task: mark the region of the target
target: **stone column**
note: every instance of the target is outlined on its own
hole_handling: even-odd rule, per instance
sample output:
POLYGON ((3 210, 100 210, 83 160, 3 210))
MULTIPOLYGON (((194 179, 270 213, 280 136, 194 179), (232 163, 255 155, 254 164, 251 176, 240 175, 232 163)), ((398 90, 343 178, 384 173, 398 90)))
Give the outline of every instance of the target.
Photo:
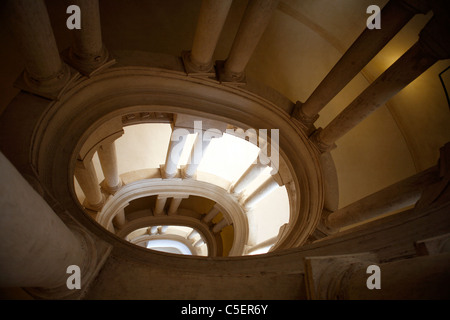
POLYGON ((267 196, 279 186, 278 182, 271 177, 270 177, 252 193, 244 200, 243 204, 246 209, 249 209, 255 206, 256 204, 267 196))
POLYGON ((378 108, 418 77, 438 60, 443 59, 450 56, 450 47, 445 37, 449 34, 439 28, 433 17, 421 33, 419 41, 415 44, 379 77, 365 90, 347 107, 322 130, 320 129, 313 134, 311 138, 322 152, 330 150, 334 147, 334 143, 378 108))
POLYGON ((268 239, 255 245, 248 248, 246 252, 248 254, 250 254, 256 251, 270 246, 271 247, 276 243, 279 237, 277 236, 268 239))
POLYGON ((118 213, 114 216, 113 221, 114 225, 115 225, 120 228, 121 227, 126 224, 127 221, 126 220, 124 208, 121 208, 118 213))
POLYGON ((164 209, 167 199, 167 197, 166 196, 162 196, 158 195, 156 201, 154 213, 154 215, 160 215, 164 214, 164 209))
POLYGON ((198 167, 207 149, 211 142, 211 140, 205 140, 207 141, 202 140, 200 136, 198 135, 191 150, 190 159, 191 159, 190 163, 188 163, 184 169, 184 177, 187 178, 191 178, 195 176, 198 167))
POLYGON ((278 0, 251 0, 248 4, 238 30, 237 34, 235 38, 228 58, 223 65, 223 69, 220 73, 220 81, 242 81, 244 77, 244 70, 267 26, 278 4, 278 0))
POLYGON ((304 103, 297 103, 293 116, 303 122, 307 127, 311 127, 314 121, 317 119, 319 111, 333 99, 375 56, 407 23, 418 12, 426 13, 429 8, 416 8, 411 4, 407 4, 403 1, 390 0, 381 11, 382 29, 370 29, 366 28, 350 47, 304 103))
POLYGON ((156 226, 152 226, 151 228, 148 228, 148 232, 150 235, 154 235, 158 234, 158 228, 160 227, 156 226))
POLYGON ((8 11, 9 21, 10 27, 22 50, 26 63, 25 71, 22 78, 19 78, 16 84, 21 89, 41 95, 47 98, 56 98, 60 89, 65 85, 70 78, 70 73, 69 69, 61 60, 54 36, 45 4, 43 0, 30 1, 24 0, 7 0, 5 7, 8 11))
POLYGON ((206 223, 208 223, 218 215, 220 211, 218 207, 217 206, 213 206, 213 208, 203 217, 202 221, 206 223))
POLYGON ((109 231, 114 234, 116 233, 115 228, 112 221, 111 220, 108 224, 106 229, 109 231))
POLYGON ((332 231, 336 231, 345 226, 349 225, 373 218, 385 213, 394 211, 415 203, 421 196, 424 189, 434 183, 439 181, 439 168, 435 166, 403 180, 359 200, 351 204, 332 213, 326 218, 325 223, 326 227, 332 231))
POLYGON ((104 204, 105 199, 101 191, 95 170, 92 160, 90 160, 83 164, 81 161, 78 161, 75 170, 75 176, 86 198, 86 200, 83 205, 87 208, 96 211, 100 211, 104 204))
POLYGON ((194 247, 199 247, 205 244, 204 240, 200 238, 201 239, 199 239, 194 243, 194 247))
POLYGON ((70 31, 73 36, 73 42, 72 46, 65 54, 67 63, 68 63, 85 75, 89 75, 96 69, 105 63, 109 58, 108 52, 104 46, 102 41, 100 16, 98 0, 72 0, 69 4, 79 6, 81 11, 81 29, 74 29, 70 31))
POLYGON ((187 198, 190 196, 186 195, 188 196, 177 196, 172 198, 168 211, 168 215, 172 215, 176 214, 180 205, 182 200, 187 198))
POLYGON ((172 132, 171 140, 170 140, 164 168, 164 178, 172 178, 176 176, 178 163, 181 156, 182 151, 186 142, 187 138, 186 136, 175 137, 179 139, 176 140, 172 132))
POLYGON ((227 16, 232 2, 232 0, 203 0, 201 7, 191 52, 182 52, 183 59, 187 73, 207 73, 214 72, 212 58, 220 35, 227 16))
POLYGON ((229 225, 228 221, 224 218, 221 220, 215 225, 214 226, 212 231, 215 233, 216 233, 220 232, 223 228, 229 225))
POLYGON ((105 178, 105 183, 106 183, 104 187, 109 193, 113 194, 122 186, 122 182, 119 176, 118 171, 116 150, 114 141, 110 143, 106 143, 99 147, 97 151, 101 165, 105 178))
POLYGON ((262 164, 259 160, 259 156, 257 162, 250 165, 239 179, 235 182, 230 191, 233 193, 238 194, 242 192, 252 181, 256 179, 267 166, 262 164))
POLYGON ((83 271, 84 254, 81 242, 67 227, 32 187, 26 181, 4 155, 0 152, 0 170, 2 178, 0 184, 0 287, 35 287, 54 288, 60 286, 65 286, 68 276, 67 267, 71 265, 78 265, 83 271))
POLYGON ((198 234, 199 236, 199 233, 194 229, 187 235, 187 239, 190 240, 194 239, 198 234))

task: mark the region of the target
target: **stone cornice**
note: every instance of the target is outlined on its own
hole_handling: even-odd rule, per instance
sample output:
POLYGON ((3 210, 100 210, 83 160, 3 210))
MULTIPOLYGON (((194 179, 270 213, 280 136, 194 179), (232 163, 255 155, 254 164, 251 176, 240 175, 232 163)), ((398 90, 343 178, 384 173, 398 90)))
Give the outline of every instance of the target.
MULTIPOLYGON (((127 204, 131 201, 140 198, 154 195, 172 197, 178 195, 183 195, 187 194, 206 198, 215 201, 223 210, 222 214, 234 225, 234 240, 229 255, 236 256, 242 255, 248 238, 248 221, 244 210, 235 197, 234 197, 225 190, 213 184, 201 181, 197 181, 192 179, 168 179, 154 178, 152 179, 141 179, 123 186, 114 196, 109 198, 96 218, 97 222, 106 228, 112 221, 116 213, 127 204)), ((170 217, 164 216, 169 224, 170 217)))
POLYGON ((102 124, 115 117, 135 112, 151 112, 182 113, 225 122, 244 129, 252 128, 265 129, 275 128, 280 130, 280 156, 285 162, 285 168, 292 176, 291 186, 288 190, 290 205, 290 220, 289 227, 276 248, 291 248, 301 245, 315 229, 320 219, 324 200, 324 190, 319 154, 302 129, 283 108, 245 89, 222 85, 216 80, 201 78, 188 77, 182 72, 140 67, 118 67, 105 70, 89 79, 82 79, 71 88, 59 101, 50 103, 35 127, 31 155, 32 163, 37 169, 41 181, 57 199, 81 220, 84 214, 76 211, 80 209, 74 200, 73 184, 71 180, 74 166, 74 161, 87 138, 102 124))

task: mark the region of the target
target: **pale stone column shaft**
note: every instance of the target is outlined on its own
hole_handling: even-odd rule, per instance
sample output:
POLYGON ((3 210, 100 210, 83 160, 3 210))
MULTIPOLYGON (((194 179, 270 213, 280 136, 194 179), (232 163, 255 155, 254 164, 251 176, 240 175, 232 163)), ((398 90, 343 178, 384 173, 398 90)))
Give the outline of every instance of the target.
POLYGON ((194 238, 198 235, 200 234, 194 229, 188 234, 187 239, 189 239, 190 240, 194 238))
POLYGON ((103 46, 101 31, 100 14, 98 0, 71 0, 70 4, 79 6, 81 11, 81 29, 77 30, 78 29, 71 30, 74 39, 73 46, 73 51, 76 56, 84 60, 88 60, 94 64, 96 57, 102 56, 103 46))
POLYGON ((247 254, 249 254, 265 247, 272 246, 277 242, 278 238, 278 236, 276 236, 268 239, 255 245, 251 247, 247 250, 247 254))
POLYGON ((320 110, 333 99, 363 68, 402 28, 413 17, 417 11, 401 3, 401 1, 393 0, 387 3, 381 11, 382 29, 370 29, 366 28, 350 47, 318 86, 307 100, 300 107, 300 111, 299 118, 308 124, 312 124, 320 110))
POLYGON ((109 223, 107 227, 107 230, 114 234, 115 234, 115 228, 112 221, 110 222, 109 223))
POLYGON ((43 199, 26 181, 4 155, 0 152, 0 170, 2 178, 0 182, 0 287, 40 287, 51 288, 65 285, 69 274, 66 273, 68 265, 77 265, 82 269, 84 253, 80 241, 66 226, 43 199))
POLYGON ((170 205, 168 211, 168 215, 172 215, 176 214, 183 198, 181 197, 173 197, 170 203, 170 205))
POLYGON ((116 152, 115 142, 114 141, 110 143, 106 143, 99 147, 97 151, 101 165, 105 178, 106 184, 106 188, 109 192, 113 193, 117 191, 121 187, 122 183, 118 173, 117 157, 116 152))
POLYGON ((167 199, 167 197, 160 197, 158 196, 156 200, 155 209, 154 211, 154 215, 160 215, 164 213, 164 209, 167 199))
POLYGON ((28 1, 26 0, 8 0, 6 6, 9 10, 11 29, 21 48, 26 61, 26 70, 30 78, 38 82, 45 82, 60 77, 64 70, 64 66, 60 57, 47 11, 46 6, 43 0, 28 1))
POLYGON ((232 0, 203 0, 202 3, 199 16, 190 57, 191 62, 199 68, 199 70, 210 69, 212 65, 212 58, 220 35, 232 2, 232 0))
POLYGON ((435 63, 438 59, 423 48, 419 41, 401 57, 379 77, 365 90, 347 107, 322 130, 319 130, 312 136, 319 148, 323 151, 331 149, 335 142, 367 117, 410 83, 435 63))
POLYGON ((232 46, 228 59, 225 61, 224 70, 225 75, 234 78, 240 78, 244 71, 246 66, 252 55, 270 20, 278 4, 278 0, 251 0, 248 4, 232 46))
POLYGON ((152 226, 152 227, 148 229, 150 230, 148 230, 150 235, 154 235, 158 234, 158 226, 152 226))
POLYGON ((220 211, 215 205, 205 216, 202 220, 204 221, 202 222, 208 223, 218 215, 220 211))
POLYGON ((253 192, 246 198, 244 202, 244 206, 247 208, 251 208, 256 205, 256 204, 267 196, 279 186, 278 182, 271 177, 270 177, 253 192))
POLYGON ((126 224, 126 222, 125 211, 123 207, 122 209, 120 209, 118 213, 114 216, 113 221, 114 225, 115 225, 120 228, 121 227, 126 224))
POLYGON ((330 230, 335 231, 343 227, 379 216, 379 215, 397 210, 413 204, 419 199, 424 189, 434 183, 439 181, 439 168, 436 166, 407 178, 359 200, 330 214, 325 220, 325 224, 330 230))
POLYGON ((87 204, 89 209, 98 210, 103 206, 104 202, 104 198, 101 191, 95 170, 92 160, 88 160, 82 168, 82 164, 77 163, 75 170, 75 176, 86 198, 87 204))
POLYGON ((194 247, 199 247, 205 244, 204 240, 202 238, 198 239, 194 244, 194 247))
POLYGON ((182 151, 186 142, 187 138, 186 136, 180 136, 178 140, 173 140, 173 133, 170 140, 167 154, 164 168, 164 172, 165 178, 172 178, 176 175, 178 163, 181 156, 182 151))
POLYGON ((190 178, 194 176, 201 161, 205 154, 207 149, 210 144, 211 140, 205 140, 205 141, 200 138, 200 136, 197 136, 193 146, 191 150, 190 159, 192 160, 186 165, 185 172, 184 170, 185 177, 190 178))
POLYGON ((212 231, 215 233, 216 233, 220 232, 223 228, 229 225, 228 221, 224 218, 221 220, 215 225, 214 226, 212 231))
POLYGON ((258 162, 250 165, 243 174, 236 182, 231 188, 231 192, 234 193, 238 194, 242 192, 249 184, 257 178, 266 167, 267 166, 262 164, 257 160, 258 162))

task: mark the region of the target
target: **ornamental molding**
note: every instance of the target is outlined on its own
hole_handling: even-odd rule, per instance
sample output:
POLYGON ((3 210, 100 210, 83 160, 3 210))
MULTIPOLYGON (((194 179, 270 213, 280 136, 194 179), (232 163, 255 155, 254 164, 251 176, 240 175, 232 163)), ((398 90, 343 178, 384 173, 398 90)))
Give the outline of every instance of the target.
MULTIPOLYGON (((186 76, 184 72, 165 70, 157 68, 113 66, 89 78, 81 78, 57 101, 49 101, 34 129, 31 139, 30 161, 38 174, 40 180, 51 195, 79 220, 86 220, 85 214, 77 203, 72 180, 75 164, 81 148, 89 136, 100 126, 111 119, 133 113, 158 112, 175 114, 180 113, 224 122, 245 130, 250 128, 263 129, 275 128, 280 130, 279 148, 280 156, 285 162, 285 168, 292 176, 288 190, 290 206, 290 218, 289 227, 276 245, 278 250, 301 246, 316 228, 320 220, 324 202, 324 186, 319 152, 298 123, 282 105, 278 105, 243 87, 227 86, 213 79, 186 76)), ((14 99, 12 104, 21 104, 21 99, 14 99)), ((42 99, 36 102, 42 109, 42 99)), ((26 98, 31 109, 30 99, 26 98)))
MULTIPOLYGON (((187 194, 201 197, 209 199, 215 202, 222 209, 221 211, 227 221, 232 222, 234 229, 234 234, 233 245, 229 253, 230 256, 238 256, 244 254, 244 248, 248 240, 248 232, 249 228, 246 213, 235 197, 228 193, 228 191, 220 187, 210 183, 189 179, 167 179, 155 178, 153 179, 144 179, 133 182, 126 185, 116 192, 114 196, 109 197, 102 209, 96 216, 96 221, 105 228, 110 224, 117 213, 131 201, 144 197, 152 196, 171 197, 184 196, 187 194)), ((165 216, 169 225, 170 216, 165 216)))

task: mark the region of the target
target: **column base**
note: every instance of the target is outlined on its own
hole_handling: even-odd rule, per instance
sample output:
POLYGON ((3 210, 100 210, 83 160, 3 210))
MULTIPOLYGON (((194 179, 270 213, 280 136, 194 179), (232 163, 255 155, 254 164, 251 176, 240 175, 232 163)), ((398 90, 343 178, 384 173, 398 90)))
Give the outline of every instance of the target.
POLYGON ((246 77, 244 72, 240 73, 239 74, 226 72, 224 68, 225 64, 225 60, 218 60, 216 62, 217 78, 221 83, 239 86, 245 86, 246 84, 246 77))
POLYGON ((322 130, 322 128, 318 128, 318 129, 314 131, 310 137, 310 139, 314 144, 317 149, 322 153, 328 152, 336 148, 337 147, 335 143, 334 143, 331 145, 329 145, 323 142, 320 137, 320 133, 322 130))
POLYGON ((322 213, 321 218, 316 230, 317 230, 320 235, 321 232, 324 236, 328 236, 338 232, 340 230, 338 229, 334 229, 328 226, 327 221, 328 218, 330 214, 334 213, 333 212, 324 208, 322 211, 322 213))
POLYGON ((76 81, 80 76, 78 72, 67 65, 63 63, 63 67, 60 73, 54 77, 50 79, 42 80, 38 80, 34 79, 30 76, 26 70, 21 73, 14 83, 15 87, 22 90, 42 97, 51 100, 58 100, 70 85, 76 81))
POLYGON ((195 180, 197 179, 197 175, 196 173, 193 175, 189 175, 186 173, 187 165, 183 165, 182 167, 181 165, 180 171, 182 178, 185 179, 195 180))
POLYGON ((123 186, 123 182, 120 178, 119 181, 119 182, 116 186, 112 187, 108 186, 105 180, 103 180, 100 184, 101 188, 106 192, 112 195, 113 195, 123 186))
POLYGON ((181 56, 182 60, 186 73, 190 76, 194 76, 209 77, 214 78, 216 75, 215 69, 213 63, 211 62, 207 65, 198 65, 192 62, 191 57, 191 51, 182 51, 181 56))
POLYGON ((171 175, 167 175, 165 171, 165 165, 160 165, 160 170, 162 179, 182 179, 182 173, 180 169, 177 169, 177 172, 175 174, 171 175))
POLYGON ((98 212, 102 209, 106 201, 106 197, 102 192, 102 201, 96 204, 91 204, 85 199, 84 203, 83 201, 83 206, 87 209, 98 212))
POLYGON ((111 57, 107 49, 104 46, 98 56, 93 56, 86 59, 78 56, 73 52, 73 48, 69 47, 62 52, 62 57, 65 62, 72 67, 77 70, 83 75, 90 77, 103 70, 115 64, 116 60, 111 57))
POLYGON ((291 115, 294 119, 298 120, 305 131, 308 135, 309 135, 315 131, 316 129, 314 125, 314 123, 319 117, 319 113, 314 116, 309 116, 304 113, 303 114, 302 107, 303 103, 299 101, 297 101, 291 115))

